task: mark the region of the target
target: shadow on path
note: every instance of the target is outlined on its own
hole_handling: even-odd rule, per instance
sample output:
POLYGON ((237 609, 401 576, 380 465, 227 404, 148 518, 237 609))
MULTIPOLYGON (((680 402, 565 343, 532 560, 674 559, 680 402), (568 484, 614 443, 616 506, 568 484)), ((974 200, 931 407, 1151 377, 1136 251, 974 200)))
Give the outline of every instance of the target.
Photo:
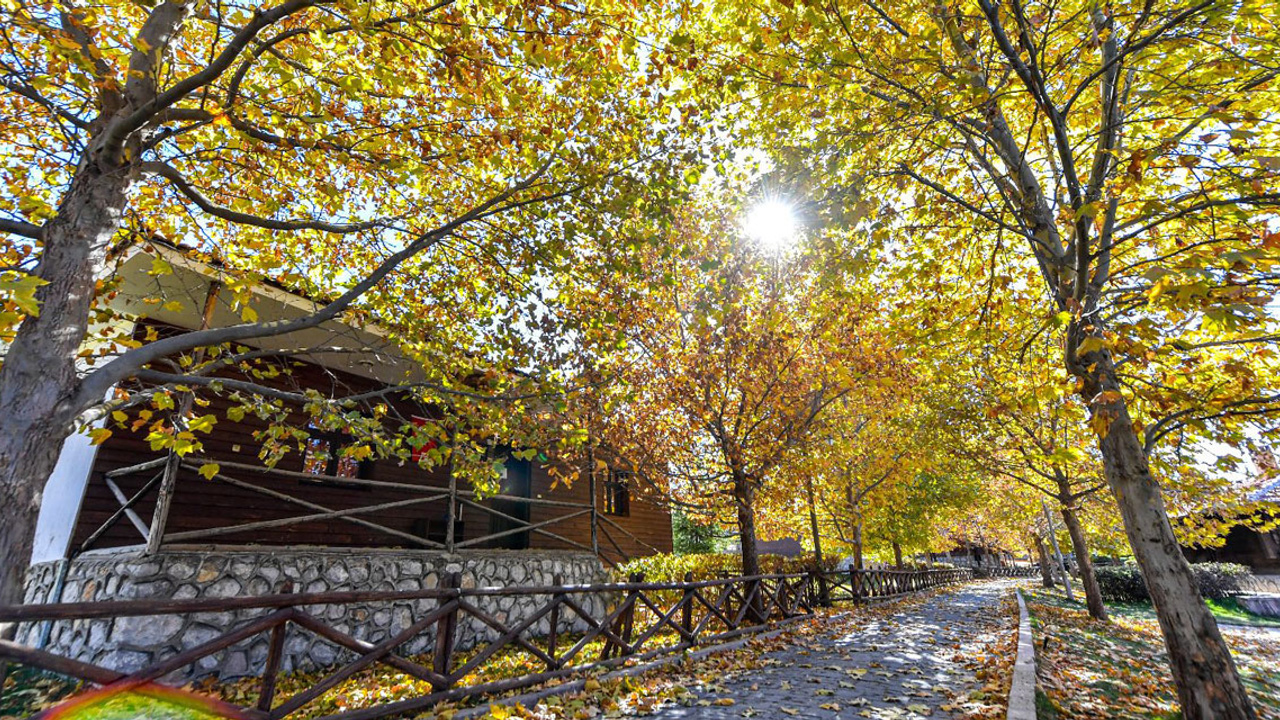
POLYGON ((652 716, 661 720, 688 718, 707 720, 752 717, 764 719, 807 718, 901 720, 916 718, 968 718, 989 716, 994 703, 1003 708, 1004 698, 981 697, 985 680, 978 676, 985 657, 1016 629, 1016 610, 1012 619, 1001 601, 1009 597, 1014 583, 997 580, 863 612, 832 615, 814 634, 798 637, 790 646, 766 653, 764 667, 729 675, 719 682, 692 688, 695 698, 661 709, 652 716))

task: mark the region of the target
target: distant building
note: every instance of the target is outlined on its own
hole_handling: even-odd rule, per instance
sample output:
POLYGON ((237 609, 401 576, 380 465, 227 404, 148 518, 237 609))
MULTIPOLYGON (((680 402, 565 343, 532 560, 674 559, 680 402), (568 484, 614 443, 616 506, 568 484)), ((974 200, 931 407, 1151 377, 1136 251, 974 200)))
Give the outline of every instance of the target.
MULTIPOLYGON (((1214 548, 1184 547, 1183 551, 1189 562, 1222 562, 1235 563, 1248 566, 1256 573, 1269 574, 1280 573, 1280 528, 1263 531, 1240 525, 1231 528, 1222 546, 1214 548)), ((1271 479, 1249 495, 1249 500, 1271 504, 1272 510, 1266 515, 1272 520, 1280 521, 1280 476, 1271 479)))
POLYGON ((797 557, 803 555, 805 551, 800 542, 795 537, 788 537, 775 540, 765 541, 758 542, 757 547, 758 553, 762 555, 777 555, 785 557, 797 557))

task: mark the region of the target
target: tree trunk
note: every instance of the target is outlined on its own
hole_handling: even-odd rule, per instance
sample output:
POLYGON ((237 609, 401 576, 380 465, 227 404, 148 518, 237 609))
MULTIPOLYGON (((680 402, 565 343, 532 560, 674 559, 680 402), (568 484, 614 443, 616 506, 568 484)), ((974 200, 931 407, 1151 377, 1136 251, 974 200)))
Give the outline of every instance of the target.
POLYGON ((854 569, 861 570, 865 569, 864 563, 863 540, 863 524, 860 519, 854 527, 854 569))
POLYGON ((62 445, 73 429, 73 422, 83 409, 72 405, 77 383, 76 355, 84 342, 97 279, 110 241, 120 226, 130 182, 124 169, 104 173, 92 163, 84 163, 75 177, 55 217, 44 227, 43 248, 35 274, 48 282, 35 293, 40 305, 39 315, 26 317, 20 325, 0 367, 0 559, 0 604, 21 603, 24 574, 30 562, 36 518, 44 488, 54 467, 62 445))
POLYGON ((1035 535, 1035 541, 1036 551, 1039 562, 1042 581, 1042 586, 1046 588, 1053 588, 1055 585, 1052 575, 1052 570, 1044 544, 1043 540, 1039 535, 1035 535))
POLYGON ((892 544, 895 560, 895 568, 898 570, 903 570, 904 566, 901 545, 895 540, 892 544))
POLYGON ((807 477, 806 482, 810 527, 814 550, 814 558, 816 569, 820 571, 823 569, 823 558, 821 540, 819 530, 818 518, 816 511, 816 502, 812 477, 807 477))
POLYGON ((1076 558, 1090 616, 1096 619, 1105 621, 1109 619, 1094 571, 1085 533, 1074 508, 1063 505, 1060 510, 1069 533, 1076 558))
MULTIPOLYGON (((742 574, 746 576, 755 576, 760 574, 754 508, 754 487, 749 478, 742 474, 735 472, 734 492, 740 539, 742 574)), ((748 615, 757 622, 764 622, 762 598, 757 593, 753 597, 748 615)))
POLYGON ((744 476, 737 476, 734 483, 734 494, 740 539, 740 550, 743 576, 760 575, 754 509, 754 489, 749 480, 744 476))
POLYGON ((1115 369, 1108 352, 1089 353, 1081 362, 1092 366, 1092 371, 1085 376, 1081 394, 1088 400, 1102 397, 1104 392, 1118 400, 1092 402, 1091 414, 1105 413, 1110 421, 1099 439, 1106 478, 1120 508, 1131 549, 1146 581, 1163 633, 1185 720, 1254 720, 1256 716, 1232 658, 1213 617, 1203 601, 1192 571, 1178 544, 1167 515, 1160 486, 1151 473, 1145 451, 1130 418, 1115 377, 1115 369))

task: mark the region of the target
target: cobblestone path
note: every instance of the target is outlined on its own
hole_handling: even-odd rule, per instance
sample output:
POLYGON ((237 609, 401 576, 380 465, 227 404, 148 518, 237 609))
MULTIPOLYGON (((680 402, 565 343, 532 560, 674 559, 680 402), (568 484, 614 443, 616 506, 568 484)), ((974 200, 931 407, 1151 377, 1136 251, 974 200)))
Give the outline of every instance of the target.
POLYGON ((818 630, 766 655, 763 668, 727 673, 722 680, 690 688, 694 697, 658 710, 652 717, 664 720, 691 718, 710 720, 750 717, 772 720, 794 717, 828 720, 907 720, 913 718, 966 718, 996 716, 995 710, 1003 707, 1007 679, 999 692, 986 676, 998 663, 987 658, 1011 638, 1017 625, 1002 602, 1012 594, 1012 583, 1006 581, 976 584, 918 601, 909 600, 896 608, 872 609, 873 615, 834 617, 818 630))

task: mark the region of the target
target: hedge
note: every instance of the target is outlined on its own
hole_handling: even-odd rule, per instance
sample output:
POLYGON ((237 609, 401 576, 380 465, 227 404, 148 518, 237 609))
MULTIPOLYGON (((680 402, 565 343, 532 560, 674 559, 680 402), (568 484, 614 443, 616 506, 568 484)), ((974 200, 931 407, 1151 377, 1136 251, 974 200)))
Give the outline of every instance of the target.
MULTIPOLYGON (((1096 567, 1095 572, 1103 599, 1108 602, 1123 603, 1137 603, 1150 602, 1150 594, 1140 571, 1135 564, 1096 567)), ((1229 563, 1198 563, 1191 566, 1203 597, 1215 600, 1224 600, 1241 592, 1243 583, 1252 575, 1248 567, 1242 565, 1229 563)))
MULTIPOLYGON (((726 553, 687 554, 685 555, 663 554, 634 559, 615 567, 612 574, 614 579, 620 581, 625 580, 633 573, 643 573, 646 581, 655 582, 673 582, 682 581, 686 573, 692 573, 694 580, 714 579, 725 573, 732 575, 741 575, 741 560, 739 555, 726 553)), ((815 566, 812 554, 807 554, 792 558, 776 555, 760 555, 759 560, 762 574, 805 572, 815 566)), ((835 568, 839 558, 823 558, 828 570, 835 568)))

